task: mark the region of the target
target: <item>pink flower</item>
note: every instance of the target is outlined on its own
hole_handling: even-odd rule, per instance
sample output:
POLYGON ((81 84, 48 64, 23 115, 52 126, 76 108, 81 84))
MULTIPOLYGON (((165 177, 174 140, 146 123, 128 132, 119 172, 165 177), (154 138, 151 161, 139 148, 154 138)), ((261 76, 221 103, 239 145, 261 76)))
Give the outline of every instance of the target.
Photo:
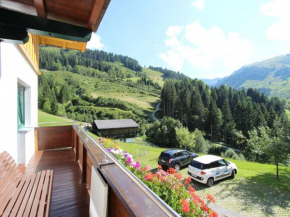
POLYGON ((127 159, 126 163, 130 164, 132 160, 130 157, 127 157, 127 159))
POLYGON ((140 163, 138 161, 134 164, 134 168, 139 169, 140 167, 140 163))

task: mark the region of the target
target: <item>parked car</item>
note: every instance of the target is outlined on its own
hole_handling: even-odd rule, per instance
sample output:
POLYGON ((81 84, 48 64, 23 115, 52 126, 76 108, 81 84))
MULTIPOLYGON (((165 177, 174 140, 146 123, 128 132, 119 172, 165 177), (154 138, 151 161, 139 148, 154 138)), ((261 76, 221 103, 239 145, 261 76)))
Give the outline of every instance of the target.
POLYGON ((162 152, 161 153, 159 157, 158 164, 164 167, 171 167, 175 169, 177 171, 179 171, 181 167, 186 166, 195 158, 199 156, 195 153, 192 153, 188 151, 184 150, 176 149, 170 149, 162 152))
POLYGON ((214 183, 215 181, 223 179, 232 176, 230 177, 234 178, 238 171, 237 167, 234 163, 227 161, 222 158, 218 156, 210 155, 206 155, 204 156, 198 157, 193 160, 192 161, 189 165, 188 168, 188 174, 192 179, 207 185, 207 186, 211 187, 214 183))

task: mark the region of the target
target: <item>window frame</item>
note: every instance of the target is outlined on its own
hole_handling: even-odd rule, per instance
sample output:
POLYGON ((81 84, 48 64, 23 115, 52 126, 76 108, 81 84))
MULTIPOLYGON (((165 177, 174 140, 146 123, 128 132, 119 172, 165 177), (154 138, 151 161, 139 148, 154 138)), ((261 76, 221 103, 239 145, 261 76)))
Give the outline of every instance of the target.
POLYGON ((25 86, 24 86, 19 83, 17 85, 17 123, 18 129, 25 127, 25 86), (22 91, 19 90, 22 89, 22 91))

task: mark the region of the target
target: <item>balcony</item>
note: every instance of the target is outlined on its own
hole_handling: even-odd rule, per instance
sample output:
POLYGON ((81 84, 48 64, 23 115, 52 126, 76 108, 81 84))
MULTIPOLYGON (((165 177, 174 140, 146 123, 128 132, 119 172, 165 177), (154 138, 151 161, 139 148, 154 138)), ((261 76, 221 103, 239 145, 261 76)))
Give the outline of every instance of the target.
POLYGON ((112 156, 77 124, 73 124, 73 126, 63 126, 41 127, 35 128, 36 151, 34 155, 30 160, 27 167, 23 168, 24 173, 31 174, 46 169, 52 169, 54 172, 51 207, 50 212, 50 216, 89 216, 90 208, 90 198, 91 190, 95 183, 91 183, 92 165, 97 169, 108 186, 107 216, 177 216, 179 215, 166 204, 129 171, 112 156))

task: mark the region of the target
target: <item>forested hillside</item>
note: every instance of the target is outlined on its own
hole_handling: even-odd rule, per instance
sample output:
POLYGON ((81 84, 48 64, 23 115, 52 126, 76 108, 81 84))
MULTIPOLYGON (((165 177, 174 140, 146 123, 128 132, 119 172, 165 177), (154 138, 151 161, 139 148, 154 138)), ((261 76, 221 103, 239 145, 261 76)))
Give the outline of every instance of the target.
MULTIPOLYGON (((100 96, 98 97, 93 97, 92 93, 97 89, 99 81, 104 85, 112 85, 113 81, 101 81, 97 78, 93 78, 64 71, 48 72, 50 71, 42 71, 42 75, 39 79, 39 109, 49 113, 67 117, 72 119, 89 123, 96 119, 117 119, 128 118, 133 119, 140 124, 145 124, 149 121, 150 123, 150 111, 137 105, 113 98, 100 96)), ((147 90, 146 85, 139 84, 140 92, 142 92, 142 86, 145 94, 147 90)), ((115 85, 118 87, 123 86, 117 83, 115 85)), ((134 86, 134 82, 128 81, 130 83, 134 86)), ((134 87, 131 87, 133 92, 134 87)), ((127 85, 126 89, 129 88, 127 85)))
POLYGON ((201 81, 197 80, 191 80, 187 79, 182 81, 166 81, 163 88, 161 98, 161 106, 164 116, 168 116, 177 119, 192 132, 197 128, 205 133, 205 137, 213 141, 223 142, 233 147, 243 149, 247 143, 246 141, 249 137, 249 132, 262 126, 272 128, 275 121, 285 115, 285 102, 276 97, 269 98, 264 94, 254 89, 242 90, 236 90, 230 87, 223 86, 219 87, 210 87, 201 81))
POLYGON ((68 50, 64 50, 59 48, 53 47, 41 47, 40 52, 40 68, 45 69, 51 71, 63 70, 68 71, 79 74, 92 77, 105 78, 118 78, 125 79, 123 78, 146 77, 151 77, 150 74, 160 74, 160 80, 167 79, 183 79, 187 77, 183 74, 159 67, 154 67, 150 66, 149 69, 143 68, 139 65, 138 61, 132 58, 126 56, 109 53, 104 51, 94 50, 87 50, 83 53, 78 51, 68 50))
POLYGON ((174 72, 176 71, 169 70, 165 68, 157 67, 149 66, 149 69, 160 72, 162 73, 164 78, 173 79, 180 79, 182 80, 186 78, 186 76, 179 72, 174 72))
POLYGON ((41 47, 40 52, 40 66, 42 74, 39 79, 39 109, 49 113, 67 117, 76 120, 90 123, 95 119, 108 119, 131 118, 138 122, 141 125, 140 132, 144 130, 145 125, 151 121, 150 113, 154 108, 160 99, 161 91, 164 80, 181 76, 181 74, 165 71, 161 72, 151 69, 141 67, 137 61, 129 57, 96 50, 88 50, 84 53, 52 47, 41 47))
POLYGON ((277 96, 283 98, 290 99, 290 54, 287 55, 275 57, 267 60, 242 67, 231 75, 225 78, 218 81, 216 86, 225 85, 235 88, 239 89, 244 88, 244 89, 251 88, 256 88, 262 92, 269 96, 277 96))

